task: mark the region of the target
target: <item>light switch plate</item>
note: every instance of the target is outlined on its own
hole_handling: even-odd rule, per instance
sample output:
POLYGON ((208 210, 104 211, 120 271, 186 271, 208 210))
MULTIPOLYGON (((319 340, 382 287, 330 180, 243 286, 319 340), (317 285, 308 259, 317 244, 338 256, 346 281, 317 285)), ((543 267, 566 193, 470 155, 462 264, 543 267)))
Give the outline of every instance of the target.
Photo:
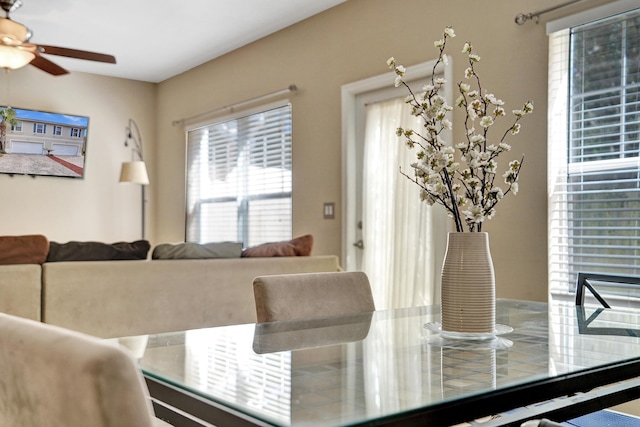
POLYGON ((325 202, 323 206, 323 218, 326 219, 335 219, 335 203, 331 202, 325 202))

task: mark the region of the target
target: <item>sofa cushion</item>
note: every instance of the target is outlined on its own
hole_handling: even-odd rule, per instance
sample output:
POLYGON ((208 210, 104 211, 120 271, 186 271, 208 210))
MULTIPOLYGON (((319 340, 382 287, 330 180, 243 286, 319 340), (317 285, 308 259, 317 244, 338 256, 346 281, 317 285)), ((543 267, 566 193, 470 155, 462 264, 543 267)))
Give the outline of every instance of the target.
POLYGON ((240 258, 242 251, 242 243, 238 242, 220 242, 199 244, 186 242, 174 244, 167 243, 157 245, 152 252, 152 259, 200 259, 223 258, 240 258))
POLYGON ((49 262, 74 261, 92 261, 115 260, 135 260, 146 259, 150 248, 150 243, 146 240, 139 240, 132 242, 119 242, 110 244, 99 242, 83 242, 73 241, 65 243, 50 242, 49 251, 46 261, 49 262))
POLYGON ((313 235, 304 235, 287 241, 268 243, 245 249, 242 253, 242 257, 272 257, 295 256, 310 256, 313 244, 313 235))
POLYGON ((44 235, 24 235, 22 236, 0 236, 0 265, 17 264, 41 264, 45 262, 49 248, 49 241, 44 235))

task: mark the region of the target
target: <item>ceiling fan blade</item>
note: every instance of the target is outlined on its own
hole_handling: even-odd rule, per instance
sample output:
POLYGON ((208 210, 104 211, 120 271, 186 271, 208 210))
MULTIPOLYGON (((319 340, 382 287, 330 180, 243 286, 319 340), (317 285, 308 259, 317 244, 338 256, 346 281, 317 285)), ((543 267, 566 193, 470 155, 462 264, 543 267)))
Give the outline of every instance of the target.
POLYGON ((116 60, 114 56, 110 55, 74 49, 43 45, 37 45, 40 53, 62 56, 79 59, 115 64, 116 60))
POLYGON ((68 74, 67 70, 63 68, 43 57, 37 54, 36 54, 35 58, 30 62, 30 64, 46 72, 55 76, 61 75, 68 74))

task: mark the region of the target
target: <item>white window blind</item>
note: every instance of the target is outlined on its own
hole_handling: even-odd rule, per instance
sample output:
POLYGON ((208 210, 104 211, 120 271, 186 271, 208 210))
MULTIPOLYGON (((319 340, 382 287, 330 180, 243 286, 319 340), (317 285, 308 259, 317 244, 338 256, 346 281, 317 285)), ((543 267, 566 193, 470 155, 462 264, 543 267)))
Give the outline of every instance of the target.
POLYGON ((291 105, 287 104, 251 114, 189 130, 187 134, 187 208, 186 239, 193 242, 238 241, 243 242, 245 247, 273 241, 291 239, 291 193, 292 185, 291 168, 292 164, 291 149, 292 122, 291 105))
POLYGON ((624 13, 577 26, 552 34, 550 39, 549 114, 549 168, 551 192, 550 207, 550 292, 573 292, 577 272, 595 272, 634 275, 640 274, 640 9, 624 13))

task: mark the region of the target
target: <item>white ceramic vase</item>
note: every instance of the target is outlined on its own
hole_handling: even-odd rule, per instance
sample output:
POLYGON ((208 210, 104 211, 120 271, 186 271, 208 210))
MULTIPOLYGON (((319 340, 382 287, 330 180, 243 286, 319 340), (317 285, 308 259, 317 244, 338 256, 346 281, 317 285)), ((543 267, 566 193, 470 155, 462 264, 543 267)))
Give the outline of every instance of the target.
POLYGON ((452 232, 448 234, 447 249, 442 269, 441 310, 441 326, 443 331, 460 333, 479 334, 492 334, 495 329, 495 279, 489 244, 489 238, 487 232, 452 232))

